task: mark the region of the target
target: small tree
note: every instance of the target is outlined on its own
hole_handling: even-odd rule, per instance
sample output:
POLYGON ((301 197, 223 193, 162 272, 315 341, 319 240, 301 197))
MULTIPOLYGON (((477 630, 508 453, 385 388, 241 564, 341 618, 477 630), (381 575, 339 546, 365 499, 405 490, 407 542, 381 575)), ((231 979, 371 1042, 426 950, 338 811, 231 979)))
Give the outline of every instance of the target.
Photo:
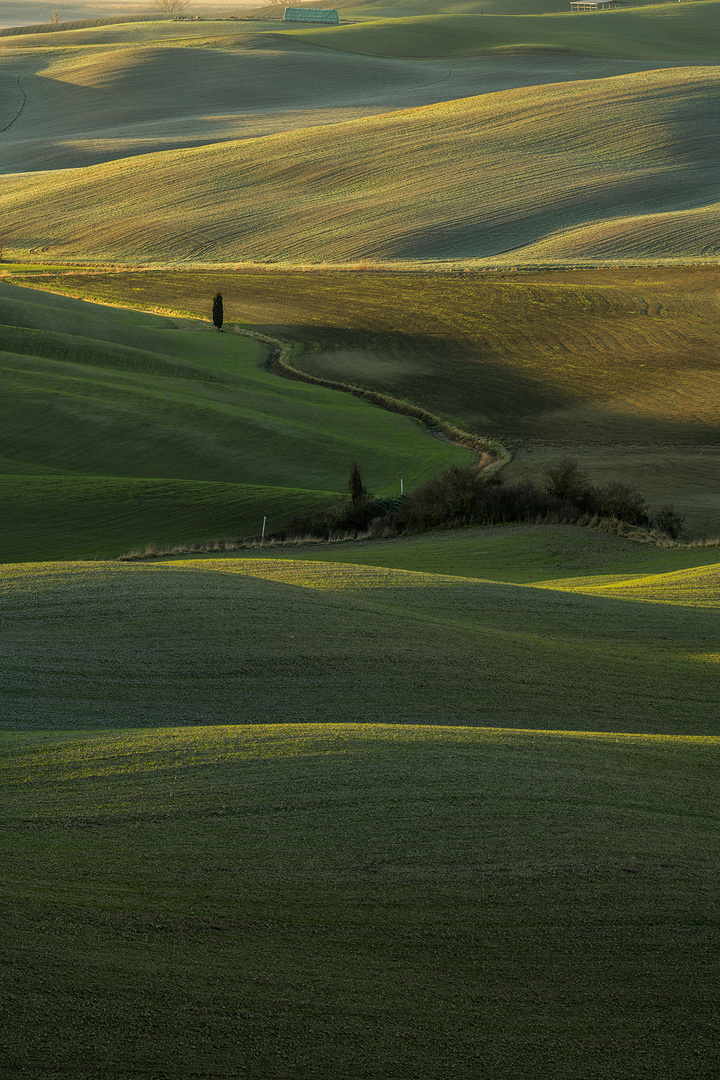
POLYGON ((359 508, 367 498, 368 493, 363 483, 361 469, 355 461, 352 467, 348 484, 351 493, 352 503, 355 508, 359 508))
POLYGON ((55 25, 60 23, 61 19, 60 18, 60 12, 57 10, 53 10, 55 11, 50 12, 50 23, 55 25))
POLYGON ((218 332, 222 332, 223 318, 223 300, 221 292, 216 292, 213 298, 212 315, 213 322, 218 332))
POLYGON ((587 477, 573 459, 563 458, 547 469, 544 475, 544 490, 547 495, 568 502, 579 502, 588 491, 590 485, 587 477))
POLYGON ((164 14, 180 14, 186 11, 189 4, 189 0, 152 0, 152 8, 164 14))

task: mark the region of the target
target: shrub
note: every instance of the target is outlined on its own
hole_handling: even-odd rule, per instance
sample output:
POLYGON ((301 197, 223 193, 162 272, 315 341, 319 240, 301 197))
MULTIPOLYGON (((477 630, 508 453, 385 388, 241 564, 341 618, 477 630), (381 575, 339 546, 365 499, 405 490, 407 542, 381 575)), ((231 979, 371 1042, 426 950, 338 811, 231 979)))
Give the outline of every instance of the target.
POLYGON ((615 518, 628 524, 637 526, 644 525, 650 525, 651 521, 645 500, 642 495, 620 481, 613 481, 594 491, 594 511, 603 517, 615 518))
MULTIPOLYGON (((474 466, 461 467, 454 465, 420 487, 407 498, 396 519, 398 527, 404 531, 413 531, 445 525, 490 524, 522 520, 531 520, 544 515, 551 509, 557 513, 561 510, 560 504, 549 499, 538 486, 530 482, 514 485, 505 485, 486 481, 478 468, 474 466)), ((569 512, 577 516, 573 509, 569 512)))
POLYGON ((673 540, 677 540, 681 538, 684 532, 684 517, 670 504, 666 504, 654 515, 653 522, 654 526, 666 534, 673 540))
MULTIPOLYGON (((353 535, 366 534, 381 537, 442 527, 469 525, 488 525, 526 521, 600 526, 603 519, 610 519, 616 528, 651 526, 653 522, 642 495, 620 481, 613 481, 601 487, 592 487, 575 462, 565 458, 545 473, 543 486, 530 481, 509 485, 493 476, 487 478, 479 465, 451 466, 406 496, 372 498, 363 486, 359 468, 354 464, 350 482, 351 501, 340 503, 294 521, 288 529, 294 533, 308 533, 327 539, 340 533, 353 535)), ((674 540, 682 533, 683 518, 668 505, 655 516, 654 524, 674 540)))
POLYGON ((549 497, 565 502, 577 503, 587 497, 592 490, 588 479, 574 460, 569 458, 563 458, 547 469, 544 475, 544 491, 549 497))

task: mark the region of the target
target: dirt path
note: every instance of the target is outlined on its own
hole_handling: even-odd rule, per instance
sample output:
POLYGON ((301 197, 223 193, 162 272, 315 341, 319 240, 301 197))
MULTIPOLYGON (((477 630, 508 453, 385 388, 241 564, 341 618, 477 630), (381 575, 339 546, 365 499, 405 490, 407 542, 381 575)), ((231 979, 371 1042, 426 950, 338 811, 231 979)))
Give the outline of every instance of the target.
POLYGON ((424 425, 429 434, 470 450, 479 455, 478 467, 488 475, 496 474, 512 460, 512 453, 496 440, 484 438, 462 430, 442 420, 426 410, 397 398, 350 384, 317 377, 303 372, 287 360, 294 346, 290 343, 253 332, 236 329, 236 333, 265 343, 268 348, 268 357, 265 363, 265 369, 283 378, 300 381, 353 395, 388 411, 412 417, 424 425))

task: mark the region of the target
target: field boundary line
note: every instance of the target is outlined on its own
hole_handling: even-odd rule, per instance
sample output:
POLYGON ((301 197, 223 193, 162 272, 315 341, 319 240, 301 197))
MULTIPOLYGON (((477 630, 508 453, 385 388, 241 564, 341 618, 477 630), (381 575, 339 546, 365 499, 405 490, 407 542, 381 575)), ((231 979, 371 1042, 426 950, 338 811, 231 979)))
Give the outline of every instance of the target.
POLYGON ((15 116, 4 128, 0 129, 0 133, 6 132, 21 116, 27 102, 27 95, 22 86, 21 82, 23 75, 28 73, 23 73, 17 77, 17 84, 22 96, 22 101, 19 110, 15 116))
POLYGON ((434 435, 479 454, 482 471, 489 476, 497 473, 512 461, 512 452, 497 440, 483 437, 465 431, 436 416, 425 409, 398 398, 351 384, 312 375, 302 371, 289 362, 289 358, 298 347, 293 343, 255 332, 234 327, 236 333, 264 343, 269 346, 269 354, 264 366, 269 371, 286 378, 350 394, 388 411, 408 416, 420 422, 434 435))

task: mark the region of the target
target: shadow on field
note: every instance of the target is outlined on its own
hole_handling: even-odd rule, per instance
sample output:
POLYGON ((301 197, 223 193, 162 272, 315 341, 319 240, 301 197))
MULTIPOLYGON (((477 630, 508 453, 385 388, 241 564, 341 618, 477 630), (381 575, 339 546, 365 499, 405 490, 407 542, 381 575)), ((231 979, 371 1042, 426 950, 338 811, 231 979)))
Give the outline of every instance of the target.
POLYGON ((398 397, 428 410, 442 418, 461 423, 474 433, 508 440, 529 439, 560 446, 597 445, 716 446, 720 437, 720 426, 695 417, 685 422, 662 416, 645 416, 623 397, 600 396, 593 402, 587 395, 554 385, 522 369, 514 355, 504 359, 476 340, 464 345, 458 338, 349 328, 334 325, 306 326, 298 324, 254 324, 255 331, 301 343, 302 351, 291 361, 297 369, 312 376, 346 383, 398 397))
POLYGON ((560 398, 539 380, 504 365, 487 354, 470 353, 449 336, 353 330, 326 324, 320 327, 295 325, 262 325, 253 327, 260 333, 279 336, 301 343, 302 351, 293 361, 293 366, 306 374, 348 383, 399 397, 429 410, 443 418, 463 420, 473 425, 486 425, 478 434, 497 434, 518 421, 518 402, 522 402, 522 413, 531 415, 564 408, 572 409, 576 399, 568 392, 560 398))

